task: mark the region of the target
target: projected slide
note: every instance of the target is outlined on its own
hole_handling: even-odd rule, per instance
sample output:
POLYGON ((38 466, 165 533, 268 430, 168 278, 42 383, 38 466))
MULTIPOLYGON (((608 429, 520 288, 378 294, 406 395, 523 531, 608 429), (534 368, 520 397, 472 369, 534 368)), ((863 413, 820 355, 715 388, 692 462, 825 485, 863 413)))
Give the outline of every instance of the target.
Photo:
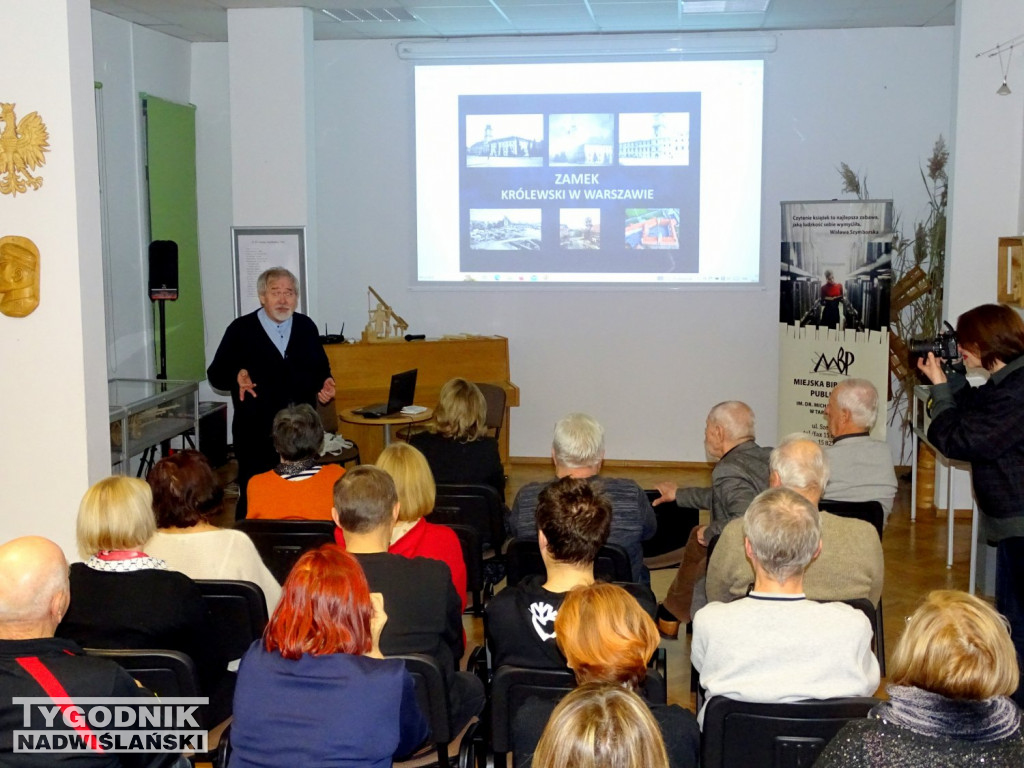
POLYGON ((759 280, 761 125, 761 61, 530 65, 426 66, 416 67, 418 279, 422 281, 557 282, 753 282, 759 280))

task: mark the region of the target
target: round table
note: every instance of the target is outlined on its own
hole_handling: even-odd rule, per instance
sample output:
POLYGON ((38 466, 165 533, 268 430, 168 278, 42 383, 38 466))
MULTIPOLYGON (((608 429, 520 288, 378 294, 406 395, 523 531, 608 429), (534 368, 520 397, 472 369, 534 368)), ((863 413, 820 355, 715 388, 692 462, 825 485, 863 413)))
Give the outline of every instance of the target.
MULTIPOLYGON (((343 422, 364 427, 381 427, 384 448, 392 442, 391 427, 396 426, 406 426, 427 421, 433 418, 433 409, 428 407, 421 413, 413 415, 398 413, 378 418, 370 418, 354 412, 358 409, 346 408, 338 411, 339 419, 343 422)), ((380 451, 374 450, 374 446, 367 446, 367 450, 361 458, 364 463, 373 463, 380 451)))

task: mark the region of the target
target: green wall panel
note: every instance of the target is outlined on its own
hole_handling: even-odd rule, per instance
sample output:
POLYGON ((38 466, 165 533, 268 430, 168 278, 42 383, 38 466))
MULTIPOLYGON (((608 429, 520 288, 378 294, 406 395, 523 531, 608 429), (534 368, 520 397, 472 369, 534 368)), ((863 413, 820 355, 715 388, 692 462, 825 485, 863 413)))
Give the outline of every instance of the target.
MULTIPOLYGON (((174 240, 178 247, 179 299, 166 302, 166 350, 168 379, 205 379, 205 343, 199 261, 197 214, 195 142, 195 106, 173 103, 141 93, 146 131, 149 208, 151 240, 174 240)), ((158 307, 154 302, 153 313, 156 342, 156 367, 159 371, 159 330, 158 307)))

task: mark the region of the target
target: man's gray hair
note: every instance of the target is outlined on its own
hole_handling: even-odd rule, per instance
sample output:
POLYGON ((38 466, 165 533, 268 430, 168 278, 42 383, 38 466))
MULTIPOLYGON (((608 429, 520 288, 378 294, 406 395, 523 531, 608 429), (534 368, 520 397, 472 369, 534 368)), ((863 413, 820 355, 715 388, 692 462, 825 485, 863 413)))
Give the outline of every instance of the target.
POLYGON ((835 388, 836 403, 839 408, 849 410, 853 423, 869 431, 873 428, 876 422, 878 413, 878 394, 874 385, 869 380, 858 378, 851 378, 840 382, 835 388))
POLYGON ((726 438, 731 441, 739 441, 755 438, 755 420, 754 413, 748 405, 740 401, 724 401, 713 406, 709 413, 708 418, 712 423, 722 427, 725 431, 726 438))
POLYGON ((265 296, 269 282, 276 279, 286 278, 291 280, 297 298, 300 292, 298 280, 294 274, 286 268, 278 266, 270 268, 261 273, 257 280, 257 290, 258 296, 265 296))
POLYGON ((753 555, 771 578, 781 583, 803 572, 813 559, 821 540, 819 512, 815 506, 795 491, 784 487, 776 487, 764 491, 755 498, 744 515, 744 534, 749 541, 753 555))
POLYGON ((594 418, 584 413, 570 413, 557 422, 554 429, 553 448, 554 458, 556 465, 568 468, 583 468, 594 467, 602 462, 604 454, 604 429, 594 418))
POLYGON ((823 450, 810 436, 804 433, 793 433, 783 438, 771 452, 769 462, 771 471, 777 473, 783 486, 816 494, 820 498, 827 486, 830 475, 828 460, 823 450))

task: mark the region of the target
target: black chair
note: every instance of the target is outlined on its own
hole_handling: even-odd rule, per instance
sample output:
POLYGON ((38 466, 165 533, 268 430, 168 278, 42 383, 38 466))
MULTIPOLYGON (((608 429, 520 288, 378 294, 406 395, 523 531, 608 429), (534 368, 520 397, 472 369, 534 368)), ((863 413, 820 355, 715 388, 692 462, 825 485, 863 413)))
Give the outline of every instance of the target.
POLYGON ((840 601, 864 613, 871 624, 873 633, 873 649, 878 660, 881 677, 886 677, 884 634, 882 625, 883 619, 881 611, 881 600, 877 609, 867 598, 858 598, 840 601))
POLYGON ((466 569, 466 592, 472 596, 472 608, 467 608, 467 612, 471 611, 474 616, 483 616, 483 610, 485 585, 484 570, 484 555, 478 531, 469 525, 454 523, 439 523, 452 529, 458 537, 466 569))
MULTIPOLYGON (((188 655, 179 651, 158 649, 113 649, 85 648, 86 654, 110 659, 126 670, 146 688, 161 697, 200 697, 204 695, 201 690, 196 669, 192 660, 188 655)), ((201 711, 200 718, 201 726, 206 714, 201 711)))
MULTIPOLYGON (((440 666, 433 657, 423 654, 407 654, 388 657, 402 659, 415 684, 417 702, 428 723, 429 729, 428 740, 434 746, 438 766, 449 766, 449 746, 461 735, 455 731, 451 720, 447 689, 440 666)), ((463 750, 461 742, 476 739, 477 722, 472 720, 462 733, 459 748, 459 768, 470 768, 476 749, 468 745, 463 750)), ((419 760, 411 759, 404 761, 396 761, 395 765, 419 764, 419 760)))
MULTIPOLYGON (((878 532, 880 543, 886 523, 886 512, 880 502, 840 502, 823 500, 817 503, 819 510, 843 517, 849 517, 871 523, 878 532)), ((871 626, 874 630, 874 652, 879 658, 879 668, 882 672, 882 677, 886 677, 886 637, 882 611, 882 598, 879 598, 879 604, 868 616, 871 621, 871 626)))
MULTIPOLYGON (((505 555, 507 586, 513 586, 526 577, 532 575, 542 575, 546 572, 540 552, 538 540, 514 539, 509 542, 505 555)), ((625 549, 616 544, 605 544, 599 552, 594 564, 595 577, 602 580, 616 582, 633 582, 632 567, 625 549)))
POLYGON ((863 718, 880 700, 867 697, 856 697, 774 704, 739 702, 720 695, 710 699, 705 707, 701 743, 701 768, 809 768, 826 745, 846 722, 863 718))
POLYGON ((498 553, 505 541, 504 504, 495 489, 487 485, 475 484, 437 484, 435 506, 430 518, 432 522, 456 523, 472 526, 479 532, 483 548, 498 553))
POLYGON ((511 666, 501 666, 494 673, 489 701, 491 750, 494 755, 493 765, 498 766, 506 765, 506 754, 513 751, 512 729, 516 714, 521 706, 529 699, 534 697, 553 702, 557 702, 576 687, 575 676, 570 669, 556 670, 533 669, 511 666))
POLYGON ((196 583, 209 607, 214 629, 214 640, 221 649, 223 659, 239 659, 256 639, 260 638, 268 621, 268 610, 264 594, 257 584, 246 581, 196 579, 196 583))
POLYGON ((883 537, 883 533, 885 520, 884 509, 878 501, 855 502, 827 500, 820 500, 819 509, 839 516, 863 520, 873 525, 877 531, 880 541, 883 537))
MULTIPOLYGON (((657 526, 655 534, 642 544, 645 564, 651 570, 678 566, 682 558, 682 553, 692 529, 699 524, 699 509, 678 506, 675 502, 667 502, 654 507, 657 526)), ((650 502, 660 497, 660 492, 655 490, 644 490, 650 502)))
POLYGON ((280 584, 286 580, 293 565, 304 552, 326 543, 334 542, 334 523, 330 521, 314 520, 281 520, 243 519, 235 523, 235 527, 247 534, 254 544, 264 563, 280 584))
POLYGON ((492 436, 498 440, 504 422, 506 399, 506 391, 499 385, 490 383, 476 382, 476 386, 481 390, 487 404, 486 419, 486 426, 493 431, 492 436))
MULTIPOLYGON (((490 591, 504 574, 504 559, 502 548, 505 541, 505 505, 496 490, 489 486, 472 484, 438 484, 436 490, 435 505, 430 517, 430 522, 451 525, 463 525, 474 529, 478 535, 480 557, 483 567, 482 585, 480 590, 481 600, 477 601, 474 593, 474 611, 477 615, 490 591)), ((467 576, 470 565, 467 559, 467 576)))

